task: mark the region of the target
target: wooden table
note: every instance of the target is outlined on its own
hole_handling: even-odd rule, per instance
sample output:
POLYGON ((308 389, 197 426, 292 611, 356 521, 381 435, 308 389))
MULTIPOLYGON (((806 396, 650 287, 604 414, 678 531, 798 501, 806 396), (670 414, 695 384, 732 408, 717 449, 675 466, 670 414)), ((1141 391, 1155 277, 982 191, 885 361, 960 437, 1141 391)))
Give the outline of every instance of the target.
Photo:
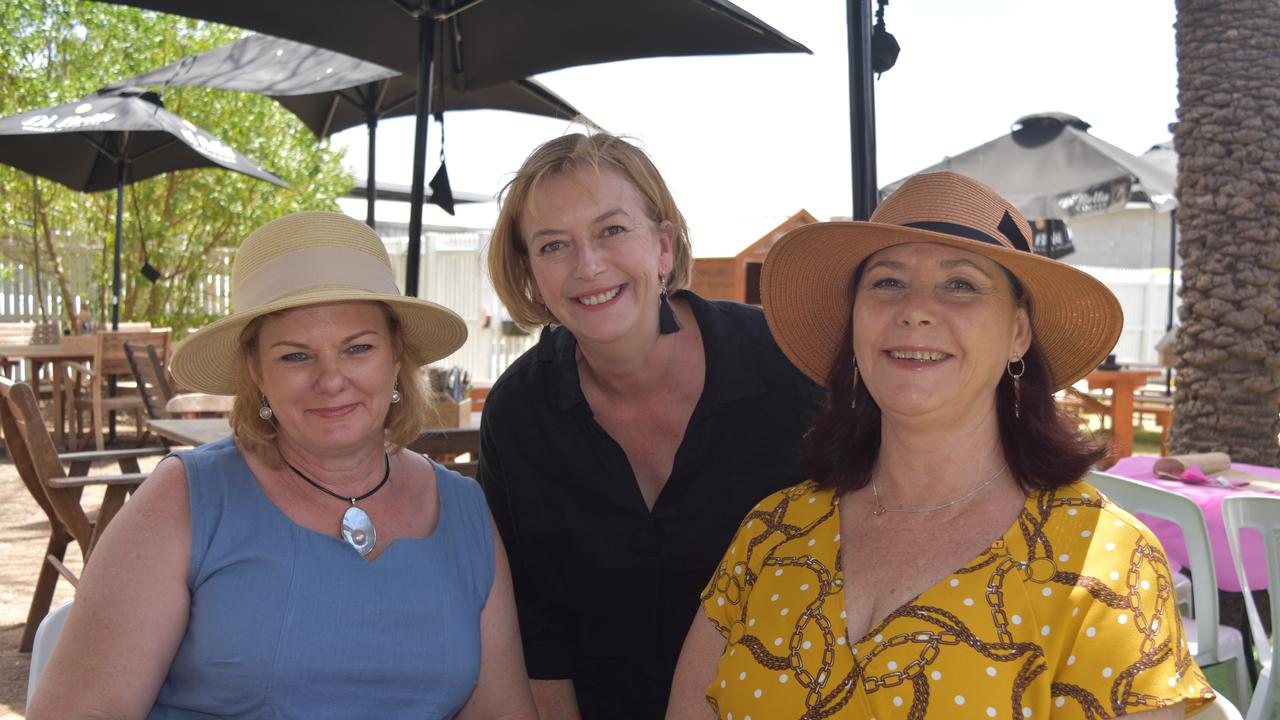
POLYGON ((1137 389, 1143 387, 1151 377, 1160 376, 1160 372, 1152 370, 1118 370, 1095 370, 1086 377, 1090 390, 1106 389, 1111 391, 1110 411, 1112 430, 1112 451, 1114 457, 1127 457, 1133 454, 1133 425, 1134 395, 1137 389))
MULTIPOLYGON (((472 427, 462 428, 435 428, 424 430, 416 440, 409 444, 407 449, 434 457, 456 456, 465 453, 471 453, 471 463, 477 462, 480 451, 480 438, 477 418, 472 427)), ((146 422, 152 432, 176 444, 196 446, 221 439, 230 435, 230 426, 225 418, 176 419, 151 419, 146 422)))
POLYGON ((40 395, 40 370, 44 364, 51 363, 53 367, 51 400, 53 408, 54 440, 61 446, 66 446, 66 436, 64 425, 63 383, 66 364, 70 362, 86 362, 94 360, 95 340, 93 336, 68 336, 58 345, 10 345, 0 346, 0 362, 21 360, 28 364, 28 381, 38 399, 40 395))
POLYGON ((224 438, 231 434, 231 429, 226 418, 171 418, 167 419, 147 419, 147 425, 151 432, 178 445, 197 446, 224 438))
POLYGON ((235 396, 227 395, 218 395, 192 392, 175 395, 166 402, 165 408, 167 412, 179 417, 196 417, 212 415, 225 415, 231 412, 234 404, 235 396))

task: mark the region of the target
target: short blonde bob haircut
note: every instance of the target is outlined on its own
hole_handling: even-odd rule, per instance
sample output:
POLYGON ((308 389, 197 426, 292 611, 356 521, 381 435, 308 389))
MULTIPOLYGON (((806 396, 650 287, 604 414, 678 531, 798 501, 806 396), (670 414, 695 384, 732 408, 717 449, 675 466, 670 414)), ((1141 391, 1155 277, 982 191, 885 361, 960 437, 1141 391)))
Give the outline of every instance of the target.
POLYGON ((671 270, 664 279, 668 292, 688 287, 692 273, 692 252, 687 224, 662 176, 644 151, 621 137, 602 132, 590 134, 571 134, 551 140, 534 150, 500 194, 501 209, 489 244, 488 263, 490 276, 500 298, 515 322, 527 331, 558 321, 537 298, 535 282, 530 268, 527 245, 521 234, 519 222, 539 184, 561 173, 588 167, 596 170, 605 165, 619 171, 636 188, 643 199, 648 219, 656 223, 667 221, 673 225, 673 262, 671 270))
MULTIPOLYGON (((387 304, 377 303, 386 318, 395 356, 401 362, 398 374, 400 401, 391 405, 384 423, 386 441, 395 451, 417 439, 424 426, 429 408, 428 397, 419 369, 422 364, 419 358, 407 357, 401 334, 399 317, 387 304)), ((270 450, 274 450, 278 431, 275 419, 263 420, 259 414, 262 394, 249 372, 249 365, 255 353, 258 334, 266 319, 283 313, 270 313, 256 318, 249 322, 241 334, 237 389, 232 411, 228 419, 235 437, 250 452, 271 456, 270 450)))

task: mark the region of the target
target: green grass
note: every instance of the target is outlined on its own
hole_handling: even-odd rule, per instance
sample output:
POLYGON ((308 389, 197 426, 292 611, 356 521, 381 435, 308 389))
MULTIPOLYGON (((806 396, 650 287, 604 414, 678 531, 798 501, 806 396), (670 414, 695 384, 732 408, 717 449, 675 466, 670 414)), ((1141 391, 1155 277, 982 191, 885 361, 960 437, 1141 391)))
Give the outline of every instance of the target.
MULTIPOLYGON (((1133 455, 1144 455, 1161 456, 1160 442, 1162 437, 1158 426, 1152 426, 1134 427, 1134 440, 1133 455)), ((1092 418, 1089 422, 1080 426, 1083 432, 1098 442, 1105 443, 1110 435, 1110 429, 1101 429, 1096 418, 1092 418)))

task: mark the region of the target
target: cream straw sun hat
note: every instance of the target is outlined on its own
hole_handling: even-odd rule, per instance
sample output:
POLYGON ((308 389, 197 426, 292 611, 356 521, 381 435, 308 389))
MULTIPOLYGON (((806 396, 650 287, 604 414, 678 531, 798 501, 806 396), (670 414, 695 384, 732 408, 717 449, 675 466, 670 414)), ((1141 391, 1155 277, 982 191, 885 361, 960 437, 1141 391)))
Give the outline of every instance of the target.
POLYGON ((1034 254, 1029 247, 1030 226, 1014 207, 988 187, 968 177, 947 171, 913 176, 876 209, 869 222, 831 222, 806 225, 790 231, 776 242, 764 263, 760 282, 764 311, 773 336, 793 364, 818 383, 824 385, 851 317, 853 274, 864 260, 883 248, 910 243, 933 243, 960 248, 987 257, 1005 268, 1022 283, 1029 305, 1033 339, 1047 364, 1051 388, 1060 389, 1083 377, 1111 352, 1121 332, 1123 317, 1119 302, 1108 288, 1091 276, 1064 263, 1034 254))
POLYGON ((236 394, 242 331, 250 321, 265 314, 316 304, 348 301, 374 301, 386 304, 399 318, 407 360, 422 365, 449 355, 463 344, 467 336, 467 326, 455 312, 434 303, 400 294, 382 239, 363 223, 340 213, 302 212, 271 221, 246 237, 236 254, 232 269, 232 301, 236 312, 197 331, 176 347, 170 368, 177 381, 195 390, 218 394, 236 394))

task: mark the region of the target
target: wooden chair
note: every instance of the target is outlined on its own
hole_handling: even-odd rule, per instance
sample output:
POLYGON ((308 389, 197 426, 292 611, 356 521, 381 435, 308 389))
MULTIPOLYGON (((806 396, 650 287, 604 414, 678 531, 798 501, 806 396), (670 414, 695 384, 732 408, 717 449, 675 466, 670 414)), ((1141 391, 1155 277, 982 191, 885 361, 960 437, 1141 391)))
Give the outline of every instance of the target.
POLYGON ((192 417, 210 417, 225 416, 231 411, 234 397, 195 392, 185 393, 175 393, 163 361, 153 344, 124 343, 124 350, 137 384, 137 390, 149 419, 158 419, 192 417))
POLYGON ((59 572, 75 585, 76 578, 62 564, 68 544, 73 540, 77 543, 86 562, 103 530, 122 505, 126 496, 147 476, 139 471, 138 457, 165 453, 164 448, 142 448, 118 451, 71 453, 58 456, 30 385, 0 377, 0 423, 8 452, 25 486, 50 521, 50 536, 45 557, 42 562, 20 647, 23 652, 30 651, 37 627, 49 610, 59 572), (105 485, 106 489, 96 521, 89 519, 80 503, 83 488, 92 485, 105 485), (115 461, 122 474, 87 476, 93 461, 115 461))
POLYGON ((168 356, 170 337, 169 329, 137 332, 100 332, 95 335, 96 342, 93 360, 89 366, 78 363, 67 364, 79 375, 79 381, 75 384, 74 405, 78 433, 83 432, 82 413, 90 412, 94 440, 97 450, 104 450, 104 429, 107 412, 129 411, 134 413, 139 431, 139 439, 144 438, 142 417, 145 407, 142 397, 137 393, 120 393, 113 397, 108 394, 107 386, 111 377, 132 376, 133 372, 124 351, 125 343, 153 345, 162 362, 168 356))
POLYGON ((148 418, 163 418, 172 417, 165 406, 175 395, 168 382, 164 364, 154 344, 146 343, 124 342, 123 347, 126 358, 137 384, 137 390, 148 418))

